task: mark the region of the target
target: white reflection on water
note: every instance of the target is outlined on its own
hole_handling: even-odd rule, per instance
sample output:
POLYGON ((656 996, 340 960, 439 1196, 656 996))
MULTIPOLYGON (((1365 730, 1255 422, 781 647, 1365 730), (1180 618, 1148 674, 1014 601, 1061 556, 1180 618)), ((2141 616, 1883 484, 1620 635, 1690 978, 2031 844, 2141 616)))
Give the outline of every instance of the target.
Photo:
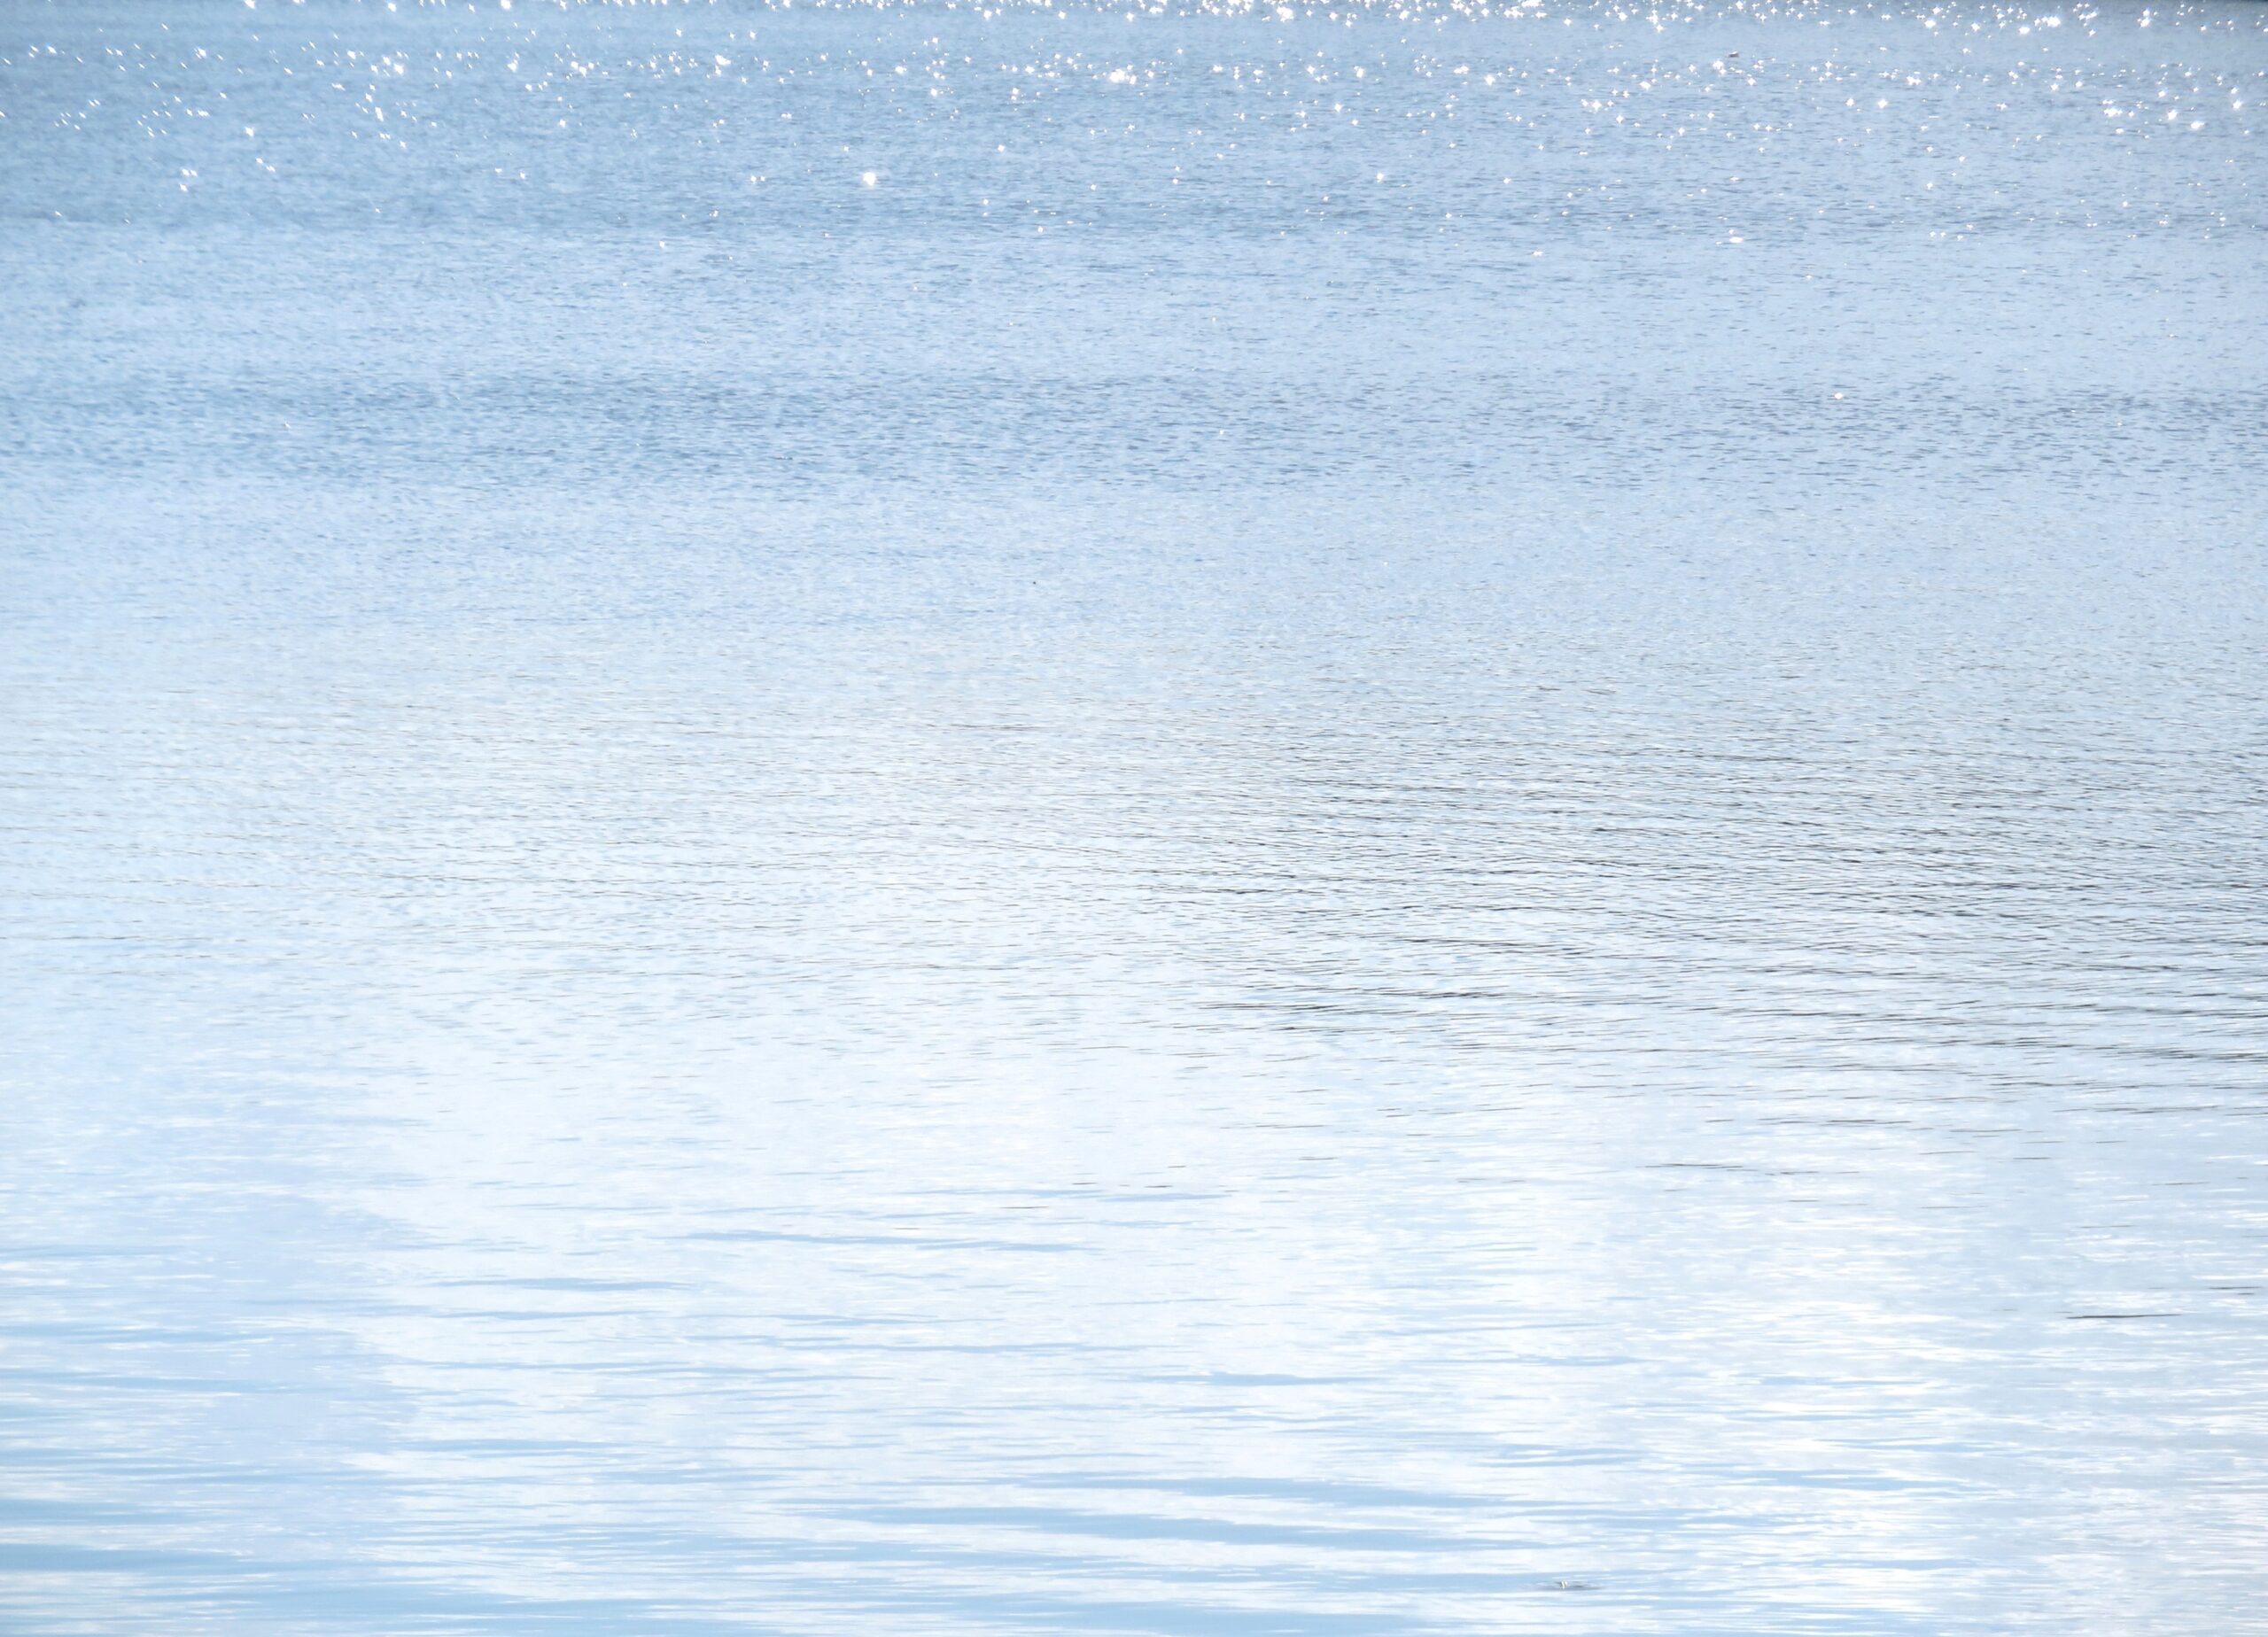
POLYGON ((2230 1632, 2258 1628, 2264 1475, 2263 509, 2257 9, 1231 16, 311 5, 22 10, 0 55, 0 256, 12 308, 0 359, 0 930, 4 930, 0 1616, 19 1631, 2230 1632))

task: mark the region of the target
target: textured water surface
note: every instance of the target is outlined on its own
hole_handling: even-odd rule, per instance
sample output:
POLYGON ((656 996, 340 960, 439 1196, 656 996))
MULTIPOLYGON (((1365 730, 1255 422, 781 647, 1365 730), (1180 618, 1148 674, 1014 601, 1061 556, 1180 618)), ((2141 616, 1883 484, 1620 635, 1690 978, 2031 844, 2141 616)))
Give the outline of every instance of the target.
POLYGON ((0 1616, 10 1632, 2232 1633, 2268 1629, 2268 267, 2260 197, 2268 8, 1177 11, 16 2, 0 11, 0 1616))

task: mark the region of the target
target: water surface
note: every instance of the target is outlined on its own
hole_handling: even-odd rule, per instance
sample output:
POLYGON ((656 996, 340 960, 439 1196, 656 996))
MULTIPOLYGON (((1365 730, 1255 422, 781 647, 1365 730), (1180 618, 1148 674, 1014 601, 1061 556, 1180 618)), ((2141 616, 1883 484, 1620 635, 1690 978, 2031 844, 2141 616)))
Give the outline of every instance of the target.
POLYGON ((2268 1629, 2268 467, 2261 7, 1143 11, 84 3, 0 17, 0 1624, 18 1632, 2228 1633, 2268 1629))

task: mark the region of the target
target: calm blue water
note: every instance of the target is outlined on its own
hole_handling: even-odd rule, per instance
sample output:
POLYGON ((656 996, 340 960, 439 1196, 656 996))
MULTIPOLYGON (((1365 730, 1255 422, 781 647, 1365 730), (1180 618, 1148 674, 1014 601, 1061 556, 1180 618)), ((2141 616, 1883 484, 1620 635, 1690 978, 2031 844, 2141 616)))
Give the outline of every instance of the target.
POLYGON ((9 0, 0 43, 0 1627, 27 1633, 2229 1633, 2268 1629, 2268 7, 1099 11, 9 0))

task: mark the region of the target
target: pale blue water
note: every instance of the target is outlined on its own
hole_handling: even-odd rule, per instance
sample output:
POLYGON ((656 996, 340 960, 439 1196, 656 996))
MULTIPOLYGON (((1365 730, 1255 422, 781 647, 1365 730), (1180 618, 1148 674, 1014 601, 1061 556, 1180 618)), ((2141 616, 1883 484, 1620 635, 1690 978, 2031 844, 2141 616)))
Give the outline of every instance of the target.
POLYGON ((0 18, 0 1626, 12 1633, 2234 1633, 2268 1625, 2268 239, 2262 212, 2268 7, 1181 12, 12 2, 0 18))

